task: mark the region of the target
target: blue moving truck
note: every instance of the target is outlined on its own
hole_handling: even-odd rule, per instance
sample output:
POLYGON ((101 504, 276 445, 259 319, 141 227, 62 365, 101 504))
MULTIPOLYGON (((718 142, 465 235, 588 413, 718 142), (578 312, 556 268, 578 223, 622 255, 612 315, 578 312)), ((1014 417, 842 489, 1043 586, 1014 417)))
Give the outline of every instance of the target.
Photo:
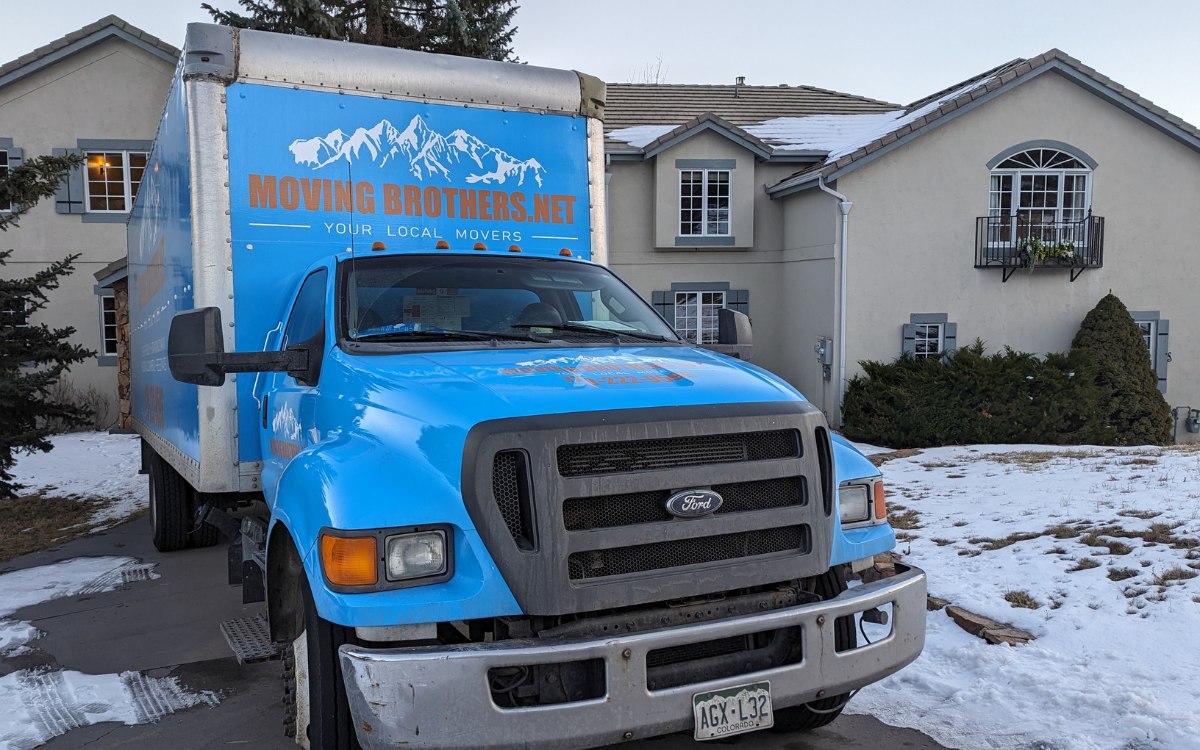
POLYGON ((230 541, 230 578, 267 616, 222 624, 240 658, 283 657, 285 730, 306 748, 583 748, 684 730, 703 740, 759 729, 805 729, 831 722, 854 691, 917 658, 924 642, 924 573, 901 564, 883 578, 873 560, 894 546, 878 470, 828 428, 824 416, 785 381, 734 356, 749 352, 748 318, 722 311, 719 345, 703 349, 684 340, 606 266, 602 82, 580 73, 192 24, 128 229, 134 415, 150 480, 153 541, 163 551, 230 541))

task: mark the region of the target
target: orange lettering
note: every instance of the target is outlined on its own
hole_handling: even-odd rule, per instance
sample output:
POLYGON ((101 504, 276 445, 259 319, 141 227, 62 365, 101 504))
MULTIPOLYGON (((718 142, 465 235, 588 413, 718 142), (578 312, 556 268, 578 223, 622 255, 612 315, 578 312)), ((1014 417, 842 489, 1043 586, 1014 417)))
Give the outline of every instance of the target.
POLYGON ((501 221, 509 221, 508 194, 503 192, 497 191, 493 193, 493 212, 496 220, 501 221))
POLYGON ((534 194, 534 216, 533 221, 544 223, 550 221, 550 196, 545 194, 534 194))
POLYGON ((279 181, 280 191, 279 199, 282 207, 288 210, 294 210, 298 208, 300 200, 299 182, 293 177, 284 177, 279 181))
POLYGON ((515 192, 510 195, 511 205, 511 216, 513 221, 520 222, 526 221, 527 217, 527 213, 525 205, 525 195, 519 192, 515 192))
POLYGON ((460 211, 461 218, 468 219, 473 219, 477 218, 476 190, 463 189, 459 191, 460 211))
POLYGON ((390 183, 384 183, 384 213, 390 215, 399 214, 402 210, 402 203, 401 199, 400 186, 390 183))
POLYGON ((421 216, 421 197, 420 190, 417 186, 411 185, 404 185, 404 192, 405 215, 410 216, 414 215, 421 216))
POLYGON ((301 178, 300 183, 304 201, 304 206, 305 210, 314 211, 319 209, 321 190, 321 180, 314 181, 307 178, 301 178))
POLYGON ((373 193, 373 187, 370 183, 360 182, 355 185, 357 209, 359 213, 368 214, 373 214, 375 211, 373 193))
POLYGON ((335 195, 336 211, 346 211, 348 212, 353 210, 352 190, 352 183, 349 181, 339 182, 334 183, 335 191, 335 195))
POLYGON ((276 180, 274 176, 262 176, 255 174, 249 174, 249 195, 251 207, 277 208, 276 180))
POLYGON ((456 218, 455 202, 455 198, 458 193, 458 189, 454 188, 442 188, 441 191, 446 200, 446 206, 447 216, 450 218, 456 218))
POLYGON ((434 218, 440 216, 442 208, 441 203, 441 194, 437 188, 431 187, 425 189, 424 194, 424 209, 427 216, 434 218))
POLYGON ((492 191, 480 191, 478 196, 479 200, 479 218, 482 220, 493 220, 492 209, 492 191))

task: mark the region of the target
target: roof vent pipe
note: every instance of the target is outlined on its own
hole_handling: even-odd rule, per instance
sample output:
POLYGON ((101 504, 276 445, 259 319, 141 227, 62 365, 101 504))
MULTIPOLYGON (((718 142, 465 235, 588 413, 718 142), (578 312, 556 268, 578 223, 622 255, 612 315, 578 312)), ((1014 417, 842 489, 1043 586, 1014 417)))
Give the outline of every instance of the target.
POLYGON ((745 85, 745 76, 737 76, 735 79, 735 83, 734 98, 738 98, 739 94, 739 87, 745 85))

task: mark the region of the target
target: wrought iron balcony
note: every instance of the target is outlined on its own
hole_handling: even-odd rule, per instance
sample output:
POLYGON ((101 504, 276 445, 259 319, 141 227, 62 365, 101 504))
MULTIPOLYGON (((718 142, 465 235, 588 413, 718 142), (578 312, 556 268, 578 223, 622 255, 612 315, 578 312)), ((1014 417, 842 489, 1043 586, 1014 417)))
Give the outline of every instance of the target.
POLYGON ((1077 221, 1061 222, 1038 221, 1026 214, 978 217, 976 225, 976 268, 998 268, 1003 270, 1002 281, 1006 282, 1014 272, 1021 269, 1054 268, 1070 269, 1070 281, 1074 281, 1086 269, 1103 267, 1104 217, 1089 215, 1077 221))

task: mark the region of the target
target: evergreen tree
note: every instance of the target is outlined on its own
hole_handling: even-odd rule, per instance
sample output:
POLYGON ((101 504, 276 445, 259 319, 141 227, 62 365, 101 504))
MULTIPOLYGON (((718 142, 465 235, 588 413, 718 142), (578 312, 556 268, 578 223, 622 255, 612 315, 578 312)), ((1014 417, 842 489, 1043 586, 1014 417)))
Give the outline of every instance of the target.
POLYGON ((1085 317, 1072 343, 1072 353, 1078 353, 1095 364, 1095 381, 1100 391, 1098 408, 1102 420, 1112 432, 1114 443, 1123 445, 1164 444, 1171 442, 1171 419, 1169 406, 1157 388, 1157 378, 1151 366, 1146 345, 1141 330, 1133 320, 1124 304, 1110 292, 1085 317))
POLYGON ((515 0, 238 0, 245 12, 222 11, 206 3, 201 5, 216 22, 236 27, 297 34, 369 44, 506 61, 516 61, 511 48, 516 29, 510 25, 518 8, 515 0))
MULTIPOLYGON (((12 279, 0 278, 0 497, 12 497, 19 488, 10 472, 19 451, 51 450, 49 425, 74 426, 86 424, 90 415, 86 407, 54 400, 52 389, 69 366, 95 354, 67 340, 76 332, 73 327, 55 328, 29 322, 29 316, 46 306, 49 291, 58 288, 60 278, 70 273, 77 255, 71 255, 25 278, 12 279)), ((21 216, 40 200, 54 194, 60 181, 70 169, 82 163, 82 156, 36 157, 0 176, 0 205, 12 205, 12 213, 0 214, 0 232, 17 226, 21 216)), ((4 266, 12 251, 0 251, 0 266, 4 266)))

